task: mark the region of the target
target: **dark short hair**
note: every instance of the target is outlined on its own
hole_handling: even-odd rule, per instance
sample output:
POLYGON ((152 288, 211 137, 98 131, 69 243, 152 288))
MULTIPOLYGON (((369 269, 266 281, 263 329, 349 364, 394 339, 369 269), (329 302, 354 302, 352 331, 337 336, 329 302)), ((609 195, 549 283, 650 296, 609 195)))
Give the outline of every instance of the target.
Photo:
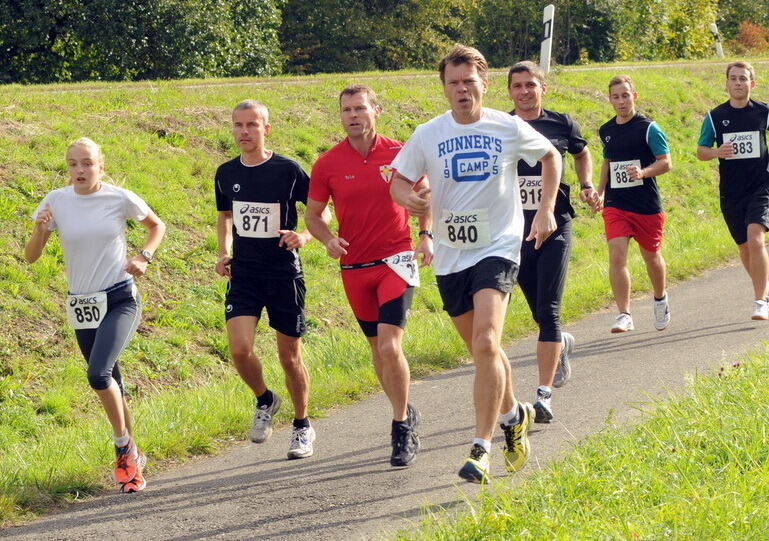
POLYGON ((528 72, 538 80, 540 84, 545 84, 545 73, 539 65, 531 61, 522 61, 513 65, 508 72, 507 85, 510 88, 513 74, 517 73, 528 72))

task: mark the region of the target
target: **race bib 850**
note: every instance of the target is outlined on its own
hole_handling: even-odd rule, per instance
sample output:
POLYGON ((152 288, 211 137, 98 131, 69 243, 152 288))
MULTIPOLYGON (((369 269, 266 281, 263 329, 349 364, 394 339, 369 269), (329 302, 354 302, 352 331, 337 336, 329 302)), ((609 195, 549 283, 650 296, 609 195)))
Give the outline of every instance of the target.
POLYGON ((91 329, 98 328, 107 312, 107 295, 104 291, 95 293, 76 295, 68 295, 66 302, 66 311, 69 324, 75 329, 91 329))
POLYGON ((273 238, 279 236, 280 222, 280 203, 263 203, 255 202, 233 201, 232 219, 235 226, 236 232, 240 237, 261 238, 273 238))

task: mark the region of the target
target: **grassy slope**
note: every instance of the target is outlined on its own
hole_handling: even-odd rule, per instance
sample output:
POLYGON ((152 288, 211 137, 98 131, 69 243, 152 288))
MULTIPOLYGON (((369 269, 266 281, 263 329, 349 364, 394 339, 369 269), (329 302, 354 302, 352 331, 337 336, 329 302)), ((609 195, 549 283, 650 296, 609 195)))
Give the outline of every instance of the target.
MULTIPOLYGON (((340 87, 363 78, 375 87, 385 106, 378 128, 385 135, 406 139, 417 124, 446 109, 436 76, 368 74, 268 80, 257 84, 242 80, 218 85, 170 83, 36 87, 0 87, 0 151, 5 158, 0 167, 0 217, 6 225, 0 233, 0 520, 32 510, 59 498, 96 489, 105 481, 110 451, 107 426, 84 379, 82 363, 59 304, 65 288, 59 247, 54 236, 43 259, 34 266, 23 265, 20 255, 31 227, 27 217, 44 193, 67 182, 63 157, 67 142, 86 134, 103 145, 111 178, 142 195, 171 227, 149 277, 140 284, 145 303, 145 321, 121 360, 133 395, 140 443, 154 458, 172 458, 214 450, 219 439, 241 435, 248 420, 251 400, 228 364, 221 306, 225 283, 213 274, 215 248, 212 176, 216 165, 236 154, 228 129, 229 110, 237 101, 252 96, 265 102, 271 110, 273 149, 298 159, 308 170, 316 156, 341 138, 335 102, 340 87)), ((669 216, 665 254, 674 280, 717 264, 734 250, 719 217, 713 165, 697 162, 693 152, 703 112, 723 99, 720 64, 638 71, 639 109, 657 119, 670 138, 675 170, 660 180, 669 216)), ((310 332, 305 341, 305 355, 313 380, 311 415, 320 415, 334 404, 357 398, 377 387, 365 346, 343 297, 336 267, 313 242, 302 253, 307 273, 310 332)), ((405 344, 415 377, 456 363, 465 352, 442 313, 431 270, 426 270, 412 312, 405 344)), ((582 210, 576 224, 576 240, 563 315, 568 320, 606 303, 609 297, 601 219, 582 210)), ((582 126, 598 163, 597 127, 612 115, 602 95, 611 72, 566 72, 552 78, 546 106, 572 113, 582 126)), ((506 327, 508 339, 534 328, 520 295, 514 296, 506 327)), ((274 358, 271 332, 262 332, 256 348, 267 361, 267 379, 280 390, 282 378, 274 358)), ((509 110, 503 74, 493 74, 488 106, 509 110)), ((636 288, 649 289, 639 256, 631 257, 636 288)), ((142 232, 132 229, 128 237, 136 244, 142 232)))

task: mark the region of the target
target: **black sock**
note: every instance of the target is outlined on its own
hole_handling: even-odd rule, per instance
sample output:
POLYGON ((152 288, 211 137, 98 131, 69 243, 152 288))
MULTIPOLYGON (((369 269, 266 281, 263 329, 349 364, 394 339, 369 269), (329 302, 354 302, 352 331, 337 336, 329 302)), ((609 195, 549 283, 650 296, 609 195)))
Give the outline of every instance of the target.
POLYGON ((268 388, 263 394, 257 397, 257 407, 261 408, 262 407, 270 407, 273 403, 273 398, 274 400, 273 394, 268 388))
POLYGON ((300 419, 294 418, 293 423, 294 428, 309 428, 310 426, 309 417, 304 417, 306 418, 300 419))
POLYGON ((654 300, 657 301, 661 301, 666 299, 666 295, 660 298, 656 298, 658 297, 654 296, 654 300))

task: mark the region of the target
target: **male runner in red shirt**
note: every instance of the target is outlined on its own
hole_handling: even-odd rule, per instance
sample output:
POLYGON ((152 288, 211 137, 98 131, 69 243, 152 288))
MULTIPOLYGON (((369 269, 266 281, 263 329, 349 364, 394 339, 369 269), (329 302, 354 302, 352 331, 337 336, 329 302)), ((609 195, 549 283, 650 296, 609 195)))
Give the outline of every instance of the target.
MULTIPOLYGON (((393 407, 391 465, 408 466, 414 459, 420 444, 416 430, 419 419, 419 412, 407 402, 411 371, 402 350, 403 331, 415 288, 419 282, 415 254, 422 254, 422 265, 430 264, 433 256, 431 226, 432 216, 420 216, 420 240, 416 250, 412 251, 408 212, 390 199, 389 184, 394 172, 390 165, 403 144, 377 134, 375 124, 381 111, 375 92, 365 85, 356 84, 346 87, 340 94, 340 117, 348 137, 322 155, 313 166, 305 221, 309 231, 325 245, 329 256, 340 259, 342 280, 348 300, 361 328, 369 343, 377 376, 393 407), (330 232, 324 213, 330 197, 333 201, 339 228, 337 236, 330 232)), ((424 181, 415 188, 421 191, 428 190, 424 181)))

